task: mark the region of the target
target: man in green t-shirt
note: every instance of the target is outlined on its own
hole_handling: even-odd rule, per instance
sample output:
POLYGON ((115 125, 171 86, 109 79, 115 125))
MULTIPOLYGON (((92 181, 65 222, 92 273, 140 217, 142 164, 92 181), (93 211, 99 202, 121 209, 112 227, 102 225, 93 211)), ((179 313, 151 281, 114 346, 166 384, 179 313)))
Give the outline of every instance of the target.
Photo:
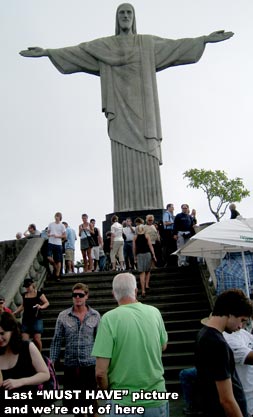
POLYGON ((96 358, 96 375, 98 386, 103 390, 113 390, 116 394, 120 389, 123 397, 119 399, 114 397, 110 403, 111 407, 109 416, 129 416, 138 415, 142 408, 146 409, 140 414, 145 417, 150 416, 154 417, 162 415, 168 417, 168 403, 166 395, 165 381, 163 376, 164 372, 161 358, 162 352, 167 346, 167 334, 161 314, 157 308, 136 301, 137 289, 135 276, 129 273, 120 273, 113 279, 113 294, 118 303, 118 307, 104 314, 101 320, 92 353, 96 358))

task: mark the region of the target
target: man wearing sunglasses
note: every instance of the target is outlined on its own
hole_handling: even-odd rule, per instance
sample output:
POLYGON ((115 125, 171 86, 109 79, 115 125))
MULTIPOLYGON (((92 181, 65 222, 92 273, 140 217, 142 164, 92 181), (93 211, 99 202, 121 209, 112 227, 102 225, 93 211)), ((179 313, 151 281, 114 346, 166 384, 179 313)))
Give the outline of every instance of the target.
MULTIPOLYGON (((88 286, 82 283, 76 283, 72 289, 72 294, 73 306, 61 312, 57 318, 54 336, 52 340, 50 351, 50 358, 53 363, 59 359, 62 343, 64 340, 65 344, 64 367, 64 377, 63 382, 64 390, 83 390, 96 390, 95 367, 95 358, 90 356, 94 343, 96 333, 100 318, 100 314, 86 303, 88 298, 89 292, 88 286)), ((84 395, 80 395, 78 400, 73 398, 63 400, 70 413, 74 407, 81 407, 93 405, 92 400, 86 401, 84 395)), ((93 415, 93 413, 89 414, 86 415, 93 415)))

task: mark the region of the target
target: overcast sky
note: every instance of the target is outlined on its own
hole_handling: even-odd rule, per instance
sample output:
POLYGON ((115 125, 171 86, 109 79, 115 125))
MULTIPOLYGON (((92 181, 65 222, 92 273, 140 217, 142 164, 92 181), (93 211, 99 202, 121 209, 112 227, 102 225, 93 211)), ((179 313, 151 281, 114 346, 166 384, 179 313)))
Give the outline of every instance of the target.
MULTIPOLYGON (((110 146, 105 118, 101 111, 100 77, 84 74, 61 75, 47 58, 31 59, 21 57, 17 52, 30 46, 53 48, 68 46, 114 34, 116 8, 122 2, 113 0, 84 1, 78 0, 10 0, 2 3, 0 20, 1 76, 0 81, 1 189, 1 240, 13 239, 18 231, 24 232, 30 222, 35 222, 39 231, 48 225, 56 211, 61 211, 65 220, 76 230, 83 212, 96 219, 100 228, 106 214, 113 212, 112 180, 110 146)), ((252 32, 253 0, 136 0, 131 3, 135 6, 138 33, 151 34, 166 38, 198 37, 220 29, 234 32, 235 36, 228 41, 207 45, 203 56, 197 64, 167 69, 157 74, 163 134, 162 150, 163 156, 163 165, 161 169, 164 203, 173 202, 177 213, 182 203, 188 203, 191 208, 196 208, 199 223, 215 220, 208 208, 206 198, 202 191, 187 188, 188 182, 182 176, 184 171, 191 168, 220 169, 225 171, 229 178, 241 177, 246 187, 252 192, 252 147, 253 65, 252 32)), ((251 196, 236 206, 245 217, 252 217, 251 196)))

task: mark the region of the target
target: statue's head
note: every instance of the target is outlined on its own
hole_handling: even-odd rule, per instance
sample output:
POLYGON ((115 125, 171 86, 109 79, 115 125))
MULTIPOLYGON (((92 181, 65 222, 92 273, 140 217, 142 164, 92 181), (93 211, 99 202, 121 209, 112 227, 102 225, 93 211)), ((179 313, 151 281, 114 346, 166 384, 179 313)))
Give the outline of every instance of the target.
POLYGON ((116 12, 116 21, 115 34, 118 35, 120 34, 121 30, 126 30, 131 29, 132 33, 135 34, 137 33, 136 26, 135 12, 134 8, 131 4, 127 3, 122 3, 124 4, 119 5, 116 12))

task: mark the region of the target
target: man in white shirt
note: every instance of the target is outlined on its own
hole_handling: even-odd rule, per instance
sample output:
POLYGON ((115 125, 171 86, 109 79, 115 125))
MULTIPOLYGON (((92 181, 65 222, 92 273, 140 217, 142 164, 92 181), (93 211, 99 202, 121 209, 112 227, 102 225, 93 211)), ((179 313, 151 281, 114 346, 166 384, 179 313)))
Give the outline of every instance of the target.
POLYGON ((233 352, 237 371, 239 377, 242 384, 246 399, 247 403, 247 409, 249 416, 253 416, 253 351, 253 335, 244 329, 240 329, 239 331, 229 334, 227 332, 223 332, 223 335, 233 352))
POLYGON ((49 239, 48 240, 48 259, 49 263, 53 266, 54 270, 54 274, 57 281, 60 281, 60 275, 62 260, 62 239, 66 239, 66 231, 65 227, 61 222, 62 218, 62 214, 58 211, 55 215, 55 222, 50 223, 48 227, 48 231, 47 231, 49 239))

